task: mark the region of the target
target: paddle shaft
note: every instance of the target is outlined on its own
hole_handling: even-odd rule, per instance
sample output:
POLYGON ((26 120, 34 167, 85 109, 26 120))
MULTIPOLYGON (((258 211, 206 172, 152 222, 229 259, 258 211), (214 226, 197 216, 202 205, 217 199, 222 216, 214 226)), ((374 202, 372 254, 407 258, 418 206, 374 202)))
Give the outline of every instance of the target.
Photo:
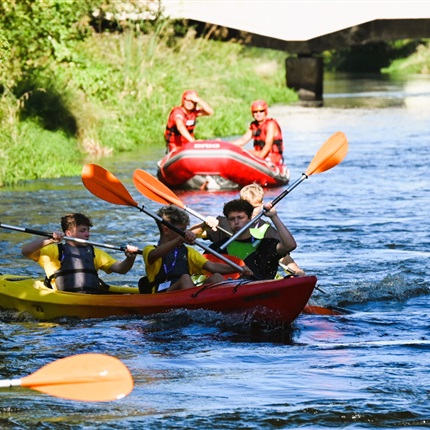
MULTIPOLYGON (((114 250, 126 251, 126 248, 118 246, 107 244, 90 241, 78 238, 71 237, 67 236, 63 236, 63 240, 70 241, 90 245, 101 247, 114 250)), ((43 236, 50 238, 53 238, 52 234, 46 232, 25 228, 14 226, 9 225, 0 223, 0 227, 3 228, 23 232, 43 236)), ((142 250, 138 250, 137 253, 142 255, 142 250)))
MULTIPOLYGON (((207 222, 206 218, 193 210, 187 206, 184 206, 183 209, 189 213, 193 215, 203 221, 207 224, 207 222)), ((229 236, 232 236, 232 233, 228 231, 221 227, 217 226, 217 230, 219 230, 229 236)))
MULTIPOLYGON (((206 251, 212 254, 229 265, 237 270, 238 272, 243 273, 243 268, 217 252, 199 241, 195 241, 194 243, 206 251)), ((185 236, 185 232, 169 222, 165 220, 159 216, 145 209, 143 205, 140 208, 138 207, 139 210, 150 216, 156 220, 169 228, 183 237, 185 236)))
MULTIPOLYGON (((330 169, 339 164, 343 160, 347 153, 348 149, 348 142, 343 132, 336 132, 325 142, 314 156, 305 173, 288 188, 272 201, 272 206, 274 206, 299 184, 313 174, 321 173, 330 169)), ((249 221, 246 225, 230 238, 220 249, 223 249, 240 235, 256 221, 264 214, 265 210, 262 210, 254 219, 249 221)))
MULTIPOLYGON (((171 204, 175 205, 199 219, 203 221, 207 224, 207 218, 190 208, 182 202, 176 194, 156 178, 149 173, 141 169, 136 169, 133 175, 134 183, 139 192, 148 198, 156 202, 164 204, 171 204)), ((220 227, 217 228, 229 236, 233 234, 232 233, 220 227)))
MULTIPOLYGON (((260 212, 245 225, 238 231, 227 240, 220 248, 221 250, 225 250, 227 246, 231 243, 238 237, 241 235, 256 222, 268 211, 264 209, 260 212)), ((271 202, 272 206, 274 206, 287 195, 302 182, 309 177, 304 173, 303 173, 301 177, 298 179, 271 202)))
POLYGON ((0 380, 0 388, 6 388, 16 386, 20 386, 21 384, 21 379, 12 379, 8 380, 0 380))

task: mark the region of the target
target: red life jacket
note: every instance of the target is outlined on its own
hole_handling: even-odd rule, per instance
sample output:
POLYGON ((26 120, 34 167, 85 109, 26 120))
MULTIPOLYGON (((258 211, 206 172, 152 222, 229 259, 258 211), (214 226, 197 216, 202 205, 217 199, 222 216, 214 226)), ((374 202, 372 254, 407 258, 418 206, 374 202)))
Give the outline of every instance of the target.
POLYGON ((196 124, 196 119, 200 109, 196 109, 190 112, 185 111, 182 107, 178 106, 173 108, 169 115, 168 121, 164 135, 165 137, 167 147, 168 145, 168 150, 171 151, 177 147, 182 145, 188 142, 180 133, 176 126, 176 120, 178 116, 182 119, 188 132, 194 137, 194 132, 196 124))
POLYGON ((256 151, 261 151, 265 145, 268 126, 270 122, 274 122, 276 130, 272 147, 270 152, 267 157, 275 164, 283 164, 283 143, 282 132, 278 122, 274 119, 269 118, 261 123, 256 122, 258 121, 253 121, 250 126, 254 140, 253 144, 256 151))

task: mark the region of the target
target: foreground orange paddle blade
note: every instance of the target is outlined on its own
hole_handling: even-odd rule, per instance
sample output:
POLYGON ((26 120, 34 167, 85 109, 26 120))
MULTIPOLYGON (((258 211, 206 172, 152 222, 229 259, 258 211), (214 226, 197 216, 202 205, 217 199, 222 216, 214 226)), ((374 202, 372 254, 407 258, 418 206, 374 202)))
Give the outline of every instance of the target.
POLYGON ((133 180, 136 187, 139 192, 148 198, 154 201, 164 204, 173 204, 183 209, 185 208, 185 205, 170 189, 149 173, 141 169, 136 169, 133 175, 133 180))
POLYGON ((138 207, 138 203, 134 200, 128 191, 120 181, 111 173, 99 165, 93 164, 87 164, 83 166, 81 175, 84 186, 94 195, 106 201, 114 204, 138 207))
POLYGON ((134 383, 128 368, 117 358, 102 354, 81 354, 57 360, 46 365, 34 373, 21 379, 10 380, 8 385, 4 384, 0 386, 19 386, 28 387, 50 395, 72 400, 102 402, 121 399, 131 393, 134 383))
POLYGON ((312 160, 305 173, 308 176, 326 171, 339 164, 345 157, 348 151, 348 142, 344 133, 340 132, 336 132, 324 143, 312 160))

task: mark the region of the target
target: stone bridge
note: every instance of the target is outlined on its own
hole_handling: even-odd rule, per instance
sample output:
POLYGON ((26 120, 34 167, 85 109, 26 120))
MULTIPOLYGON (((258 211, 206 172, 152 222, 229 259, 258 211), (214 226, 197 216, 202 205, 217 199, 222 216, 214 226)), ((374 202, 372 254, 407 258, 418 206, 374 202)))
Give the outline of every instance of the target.
POLYGON ((323 90, 323 62, 320 53, 326 50, 338 49, 389 40, 430 38, 430 1, 363 1, 345 0, 341 1, 311 0, 294 1, 286 0, 277 1, 271 0, 250 1, 236 0, 163 0, 162 4, 165 14, 173 18, 183 18, 199 23, 219 26, 230 37, 237 35, 249 45, 280 50, 297 55, 290 55, 286 61, 286 85, 297 90, 301 100, 322 104, 323 90))

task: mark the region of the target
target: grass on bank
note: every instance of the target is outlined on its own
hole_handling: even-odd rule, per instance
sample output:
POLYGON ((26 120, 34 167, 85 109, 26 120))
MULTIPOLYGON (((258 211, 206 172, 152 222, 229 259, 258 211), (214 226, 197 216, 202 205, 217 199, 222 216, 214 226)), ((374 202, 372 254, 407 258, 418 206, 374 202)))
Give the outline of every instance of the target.
POLYGON ((413 54, 406 58, 394 60, 389 67, 383 69, 382 72, 392 74, 430 74, 430 42, 426 42, 428 43, 423 43, 418 46, 413 54))
POLYGON ((197 128, 197 137, 204 139, 242 134, 251 120, 249 108, 251 100, 264 97, 269 104, 294 102, 297 98, 296 94, 285 86, 285 54, 277 51, 248 48, 238 44, 196 39, 191 30, 185 37, 180 39, 152 34, 135 37, 131 33, 115 34, 97 34, 76 46, 72 61, 56 67, 51 73, 52 79, 43 79, 28 86, 18 99, 8 94, 2 94, 0 152, 3 162, 0 168, 0 185, 13 184, 25 179, 50 178, 80 174, 83 158, 90 154, 96 157, 135 149, 140 146, 164 147, 163 132, 170 109, 180 103, 180 96, 185 89, 194 88, 215 109, 215 115, 202 121, 197 128))

